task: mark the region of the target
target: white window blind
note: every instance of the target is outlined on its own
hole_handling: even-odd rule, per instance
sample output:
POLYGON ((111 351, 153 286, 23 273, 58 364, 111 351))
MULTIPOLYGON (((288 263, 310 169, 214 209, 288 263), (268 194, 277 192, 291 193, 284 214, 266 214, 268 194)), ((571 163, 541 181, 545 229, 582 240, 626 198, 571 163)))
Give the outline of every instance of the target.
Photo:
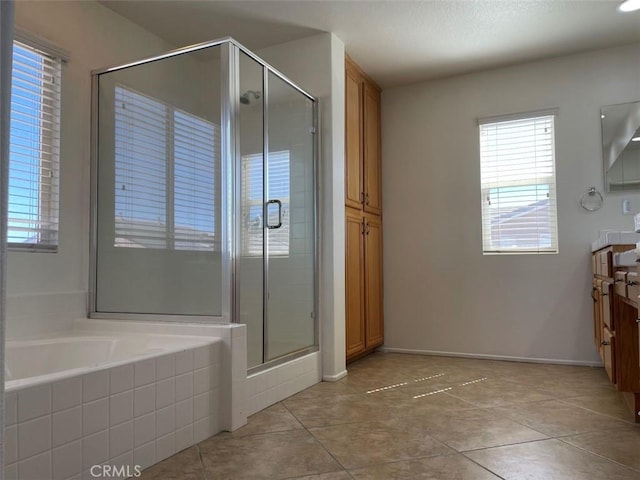
MULTIPOLYGON (((242 254, 247 255, 261 255, 263 251, 263 233, 264 229, 263 218, 265 207, 263 196, 263 160, 262 153, 242 156, 242 215, 244 223, 242 239, 242 254)), ((290 192, 290 162, 289 151, 269 152, 268 159, 268 198, 282 201, 282 227, 268 230, 269 250, 269 255, 289 255, 289 247, 290 218, 289 214, 290 192)), ((278 212, 276 208, 271 208, 269 215, 269 225, 276 225, 278 221, 278 212)))
POLYGON ((216 187, 220 150, 219 127, 204 119, 172 107, 158 100, 118 85, 115 91, 115 247, 210 251, 216 250, 216 210, 219 204, 216 187))
POLYGON ((483 254, 505 253, 558 253, 557 228, 557 209, 555 175, 554 115, 548 114, 498 121, 480 122, 480 136, 483 254))
POLYGON ((216 234, 220 230, 215 223, 219 216, 215 214, 217 205, 220 205, 220 199, 215 196, 220 192, 215 188, 217 175, 216 166, 220 166, 220 132, 217 126, 188 113, 176 110, 173 117, 174 121, 174 236, 175 248, 181 250, 212 250, 216 244, 216 234))
POLYGON ((7 239, 10 249, 55 250, 58 244, 60 108, 61 60, 28 45, 15 41, 13 47, 9 174, 7 239))
POLYGON ((155 248, 167 248, 167 195, 166 184, 167 168, 166 164, 167 154, 166 142, 167 118, 165 106, 160 102, 122 87, 116 87, 115 94, 115 212, 115 246, 120 247, 155 248))

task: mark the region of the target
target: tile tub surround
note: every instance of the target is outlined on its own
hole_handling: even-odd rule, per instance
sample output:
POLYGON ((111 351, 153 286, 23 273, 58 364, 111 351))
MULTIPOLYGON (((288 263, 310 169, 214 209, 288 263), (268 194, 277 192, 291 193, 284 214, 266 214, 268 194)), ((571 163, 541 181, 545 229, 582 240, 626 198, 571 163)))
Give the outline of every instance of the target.
POLYGON ((637 480, 640 476, 640 426, 620 417, 621 399, 607 380, 602 368, 522 363, 388 353, 378 353, 349 365, 349 376, 337 382, 319 383, 250 417, 247 425, 231 433, 222 432, 141 472, 143 480, 279 479, 335 480, 360 479, 514 480, 548 480, 553 478, 579 480, 637 480), (524 393, 517 397, 510 391, 524 393))
POLYGON ((219 432, 227 420, 221 407, 225 393, 221 383, 223 375, 223 341, 212 338, 212 342, 206 345, 93 372, 46 384, 7 393, 5 401, 5 479, 47 479, 90 478, 89 469, 94 465, 130 466, 139 465, 146 468, 219 432))

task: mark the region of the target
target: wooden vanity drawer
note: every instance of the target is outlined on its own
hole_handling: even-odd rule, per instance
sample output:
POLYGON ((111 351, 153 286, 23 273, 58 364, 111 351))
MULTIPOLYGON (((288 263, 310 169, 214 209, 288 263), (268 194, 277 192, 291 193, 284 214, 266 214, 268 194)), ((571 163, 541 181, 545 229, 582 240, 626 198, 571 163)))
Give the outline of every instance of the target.
POLYGON ((600 266, 600 275, 607 277, 611 277, 612 275, 611 263, 612 255, 611 256, 612 250, 609 248, 599 252, 600 266))
POLYGON ((616 271, 614 277, 615 293, 626 298, 627 294, 627 287, 626 283, 627 279, 627 272, 621 271, 616 271))
POLYGON ((638 276, 637 272, 627 272, 627 279, 626 283, 627 289, 627 298, 632 301, 636 303, 638 302, 638 295, 640 295, 640 288, 638 276))

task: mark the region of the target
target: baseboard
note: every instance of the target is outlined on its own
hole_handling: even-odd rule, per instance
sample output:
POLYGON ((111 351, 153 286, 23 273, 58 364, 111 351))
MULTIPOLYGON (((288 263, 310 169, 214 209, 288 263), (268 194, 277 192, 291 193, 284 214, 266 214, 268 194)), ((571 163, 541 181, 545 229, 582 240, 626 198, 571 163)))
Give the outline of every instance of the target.
POLYGON ((334 382, 339 380, 347 376, 347 370, 343 370, 343 371, 335 375, 324 375, 322 378, 323 381, 330 382, 334 382))
POLYGON ((377 351, 385 352, 423 355, 440 356, 456 357, 505 361, 533 363, 555 364, 577 366, 602 367, 602 363, 595 361, 584 361, 560 359, 555 359, 528 357, 517 357, 513 356, 469 353, 452 352, 425 350, 407 349, 388 347, 380 347, 377 351))

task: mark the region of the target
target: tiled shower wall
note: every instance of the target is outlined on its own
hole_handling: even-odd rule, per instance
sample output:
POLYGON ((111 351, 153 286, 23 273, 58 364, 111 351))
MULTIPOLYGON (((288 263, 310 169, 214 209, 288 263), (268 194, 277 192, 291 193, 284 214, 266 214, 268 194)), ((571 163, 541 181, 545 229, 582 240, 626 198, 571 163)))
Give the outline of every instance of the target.
POLYGON ((5 441, 5 479, 71 479, 92 478, 90 468, 94 465, 130 466, 131 473, 135 464, 145 468, 220 431, 225 423, 224 393, 222 388, 223 372, 223 341, 213 340, 213 344, 78 376, 48 384, 11 392, 6 394, 5 441))

